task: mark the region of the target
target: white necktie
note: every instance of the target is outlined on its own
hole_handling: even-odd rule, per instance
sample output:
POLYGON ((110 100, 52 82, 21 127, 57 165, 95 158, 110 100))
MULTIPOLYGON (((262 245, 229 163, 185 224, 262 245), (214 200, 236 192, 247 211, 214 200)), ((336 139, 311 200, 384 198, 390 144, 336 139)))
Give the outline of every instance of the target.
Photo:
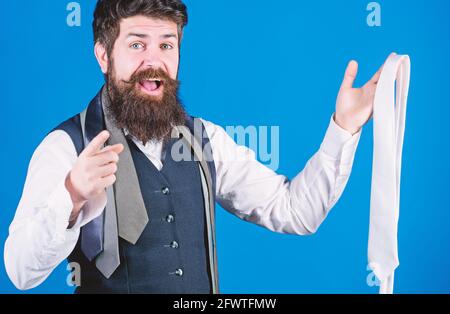
POLYGON ((406 110, 410 76, 410 58, 405 55, 391 55, 385 64, 378 82, 374 100, 373 117, 373 128, 374 144, 371 194, 368 254, 369 266, 380 281, 380 294, 393 294, 394 276, 395 270, 399 264, 398 255, 397 230, 399 213, 401 162, 405 123, 406 110))

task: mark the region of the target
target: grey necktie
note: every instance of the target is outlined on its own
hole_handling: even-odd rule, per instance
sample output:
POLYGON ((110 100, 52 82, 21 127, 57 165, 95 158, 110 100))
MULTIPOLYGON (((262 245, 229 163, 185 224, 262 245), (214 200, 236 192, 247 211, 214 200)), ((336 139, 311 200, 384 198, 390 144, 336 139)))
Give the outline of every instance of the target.
MULTIPOLYGON (((129 146, 122 130, 118 129, 108 116, 107 109, 109 102, 109 97, 105 87, 102 93, 102 104, 105 115, 105 120, 106 128, 111 134, 108 144, 113 145, 121 143, 124 147, 124 151, 120 155, 116 177, 117 179, 114 185, 115 189, 115 196, 117 212, 118 230, 118 235, 130 243, 135 244, 138 240, 149 220, 146 208, 142 196, 136 171, 134 165, 129 146)), ((109 231, 106 229, 105 234, 109 231)))
MULTIPOLYGON (((112 145, 120 143, 124 145, 124 150, 121 154, 119 160, 116 175, 117 179, 114 185, 106 188, 107 198, 107 202, 104 215, 104 219, 103 232, 103 237, 97 239, 103 240, 103 246, 101 252, 95 260, 96 266, 101 273, 107 278, 111 276, 120 264, 119 247, 119 236, 135 245, 149 220, 143 199, 140 190, 139 182, 127 141, 122 130, 118 129, 107 115, 107 107, 110 101, 105 87, 102 92, 102 108, 105 115, 105 122, 106 128, 111 134, 108 144, 112 145)), ((85 124, 86 112, 80 114, 82 126, 85 124)), ((96 240, 97 238, 93 236, 91 240, 96 240)), ((84 134, 84 126, 82 129, 84 134)))
POLYGON ((107 278, 111 276, 120 264, 119 249, 118 242, 117 225, 117 221, 115 201, 113 189, 113 186, 111 186, 106 189, 108 202, 106 206, 105 213, 104 229, 103 250, 101 254, 97 257, 95 261, 97 269, 107 278))

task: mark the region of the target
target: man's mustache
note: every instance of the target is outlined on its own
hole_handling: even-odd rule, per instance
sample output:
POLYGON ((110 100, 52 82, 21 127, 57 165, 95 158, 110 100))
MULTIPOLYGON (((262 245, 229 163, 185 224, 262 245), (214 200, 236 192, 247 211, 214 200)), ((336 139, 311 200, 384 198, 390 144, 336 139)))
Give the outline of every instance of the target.
POLYGON ((173 79, 163 70, 159 68, 158 69, 152 68, 148 68, 148 69, 137 72, 132 74, 129 80, 122 80, 123 83, 128 84, 135 85, 135 84, 148 79, 153 79, 161 81, 164 83, 172 83, 176 85, 178 84, 178 81, 173 79))

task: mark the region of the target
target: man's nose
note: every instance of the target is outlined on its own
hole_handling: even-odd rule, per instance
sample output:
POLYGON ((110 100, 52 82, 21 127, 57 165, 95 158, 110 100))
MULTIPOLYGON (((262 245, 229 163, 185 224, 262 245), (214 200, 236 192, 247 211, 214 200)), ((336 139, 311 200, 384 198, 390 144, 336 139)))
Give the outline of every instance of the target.
POLYGON ((145 52, 143 65, 147 68, 147 67, 160 68, 164 68, 164 64, 162 60, 161 52, 159 48, 160 47, 152 47, 148 48, 146 52, 145 52))

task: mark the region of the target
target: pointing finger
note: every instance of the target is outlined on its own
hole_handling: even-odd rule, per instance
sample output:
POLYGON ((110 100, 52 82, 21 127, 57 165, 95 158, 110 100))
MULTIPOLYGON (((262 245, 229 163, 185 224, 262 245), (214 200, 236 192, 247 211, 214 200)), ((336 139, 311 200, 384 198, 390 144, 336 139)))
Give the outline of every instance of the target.
POLYGON ((89 156, 90 156, 97 153, 103 146, 110 136, 109 132, 107 131, 102 131, 89 143, 87 147, 83 150, 82 155, 89 156))

